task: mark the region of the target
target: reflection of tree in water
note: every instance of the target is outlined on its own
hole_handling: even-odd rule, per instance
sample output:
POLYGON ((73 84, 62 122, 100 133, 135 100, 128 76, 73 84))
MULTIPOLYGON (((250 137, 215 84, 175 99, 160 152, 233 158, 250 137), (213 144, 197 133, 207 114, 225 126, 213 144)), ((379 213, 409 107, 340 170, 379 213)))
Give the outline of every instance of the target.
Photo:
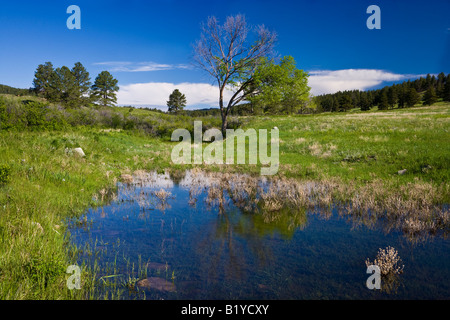
MULTIPOLYGON (((344 183, 335 180, 311 181, 302 181, 280 177, 255 177, 245 174, 237 174, 214 172, 205 172, 197 168, 189 170, 168 169, 165 174, 147 173, 139 170, 133 173, 132 186, 154 186, 160 188, 171 188, 174 183, 189 189, 189 205, 195 205, 200 194, 207 193, 206 203, 210 208, 219 207, 219 212, 223 212, 231 205, 239 208, 244 212, 258 212, 265 221, 280 221, 280 227, 286 224, 291 225, 291 231, 303 224, 296 211, 318 212, 321 217, 329 218, 334 207, 342 217, 348 218, 354 226, 363 225, 372 229, 380 229, 386 232, 399 231, 412 243, 423 242, 435 237, 447 237, 450 229, 450 207, 437 204, 440 194, 445 194, 445 190, 435 191, 431 185, 421 181, 390 189, 378 180, 359 186, 353 185, 351 181, 344 183)), ((149 198, 140 199, 143 208, 150 207, 149 198)), ((167 209, 164 205, 158 209, 167 209)), ((105 194, 101 198, 107 198, 105 194)))
MULTIPOLYGON (((262 178, 241 174, 219 173, 209 173, 193 168, 186 177, 189 181, 188 186, 192 189, 190 203, 195 203, 200 190, 206 190, 208 194, 206 203, 213 206, 218 205, 221 212, 227 205, 227 201, 231 200, 232 204, 246 212, 258 212, 266 219, 278 220, 282 217, 287 218, 282 212, 286 209, 290 214, 294 213, 291 219, 295 222, 295 212, 300 208, 309 212, 318 212, 321 217, 327 218, 331 216, 332 208, 336 208, 340 216, 347 218, 356 226, 364 225, 370 228, 380 228, 389 234, 393 230, 401 232, 410 242, 414 243, 436 237, 442 237, 446 238, 450 229, 450 211, 448 206, 437 205, 436 200, 439 195, 430 185, 422 182, 401 186, 396 189, 388 189, 379 181, 375 181, 362 186, 356 186, 349 182, 345 184, 339 181, 327 180, 318 182, 314 181, 300 181, 281 177, 262 178), (229 199, 223 196, 223 189, 229 194, 229 199)), ((298 220, 294 225, 301 225, 298 220)))
POLYGON ((175 185, 179 185, 186 175, 186 170, 176 169, 168 169, 168 173, 170 178, 173 182, 175 185))
POLYGON ((280 207, 276 210, 267 210, 261 205, 256 185, 240 184, 238 188, 227 180, 221 179, 221 183, 211 186, 207 189, 206 204, 211 211, 218 210, 217 220, 199 235, 202 239, 198 245, 198 250, 207 260, 203 261, 209 271, 208 278, 216 281, 224 277, 228 280, 239 280, 245 278, 245 273, 273 263, 273 254, 264 237, 277 234, 287 239, 291 238, 297 229, 304 227, 306 220, 306 210, 302 208, 294 208, 288 205, 280 207))

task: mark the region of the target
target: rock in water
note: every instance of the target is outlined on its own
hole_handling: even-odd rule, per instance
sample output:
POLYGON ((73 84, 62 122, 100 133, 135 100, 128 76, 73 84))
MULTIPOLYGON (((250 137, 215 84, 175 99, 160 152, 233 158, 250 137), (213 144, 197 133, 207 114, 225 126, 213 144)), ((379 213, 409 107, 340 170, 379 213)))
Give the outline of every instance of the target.
POLYGON ((165 292, 175 292, 175 285, 171 282, 167 281, 164 279, 157 277, 148 277, 150 278, 143 279, 137 282, 138 287, 142 287, 150 289, 154 289, 165 292))
POLYGON ((81 149, 83 148, 76 148, 72 150, 74 151, 73 152, 76 154, 77 154, 82 157, 85 157, 85 154, 83 150, 81 149))
POLYGON ((170 266, 166 264, 155 262, 148 262, 147 265, 148 269, 152 270, 156 270, 163 271, 167 268, 167 269, 171 267, 170 266))

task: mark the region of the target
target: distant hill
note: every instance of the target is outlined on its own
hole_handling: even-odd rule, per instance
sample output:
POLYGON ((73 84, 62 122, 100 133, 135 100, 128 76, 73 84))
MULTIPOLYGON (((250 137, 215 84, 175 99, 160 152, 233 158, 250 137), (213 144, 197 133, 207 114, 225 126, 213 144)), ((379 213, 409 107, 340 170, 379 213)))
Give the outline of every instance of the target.
POLYGON ((30 88, 31 89, 24 89, 16 88, 9 86, 1 84, 0 85, 0 94, 9 94, 21 96, 28 95, 35 95, 34 91, 30 88))

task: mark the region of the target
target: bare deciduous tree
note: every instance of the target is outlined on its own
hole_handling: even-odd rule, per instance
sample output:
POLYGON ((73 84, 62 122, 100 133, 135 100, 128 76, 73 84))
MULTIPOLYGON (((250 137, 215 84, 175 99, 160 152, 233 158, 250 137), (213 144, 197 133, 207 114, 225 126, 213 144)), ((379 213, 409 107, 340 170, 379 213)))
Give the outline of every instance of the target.
POLYGON ((222 122, 222 132, 225 137, 227 125, 227 118, 232 108, 247 97, 252 94, 252 90, 250 90, 254 72, 259 65, 264 57, 268 57, 273 54, 273 49, 276 39, 276 34, 270 31, 262 25, 254 27, 249 27, 243 15, 229 16, 223 25, 219 24, 218 20, 214 17, 209 17, 206 23, 202 24, 202 31, 200 39, 194 44, 194 59, 197 66, 209 73, 215 80, 219 87, 219 107, 221 112, 222 122), (228 89, 232 90, 232 95, 228 103, 224 104, 224 92, 228 89), (249 38, 250 31, 256 36, 253 40, 249 38))

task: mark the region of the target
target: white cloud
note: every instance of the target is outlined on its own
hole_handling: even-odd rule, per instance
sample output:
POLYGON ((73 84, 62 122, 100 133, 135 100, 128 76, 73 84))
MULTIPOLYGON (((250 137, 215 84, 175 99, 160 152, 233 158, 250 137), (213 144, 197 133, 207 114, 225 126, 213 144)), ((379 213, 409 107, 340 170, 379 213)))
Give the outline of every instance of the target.
MULTIPOLYGON (((117 95, 119 105, 147 106, 158 107, 164 110, 166 109, 166 102, 173 90, 178 89, 187 97, 187 107, 217 107, 219 91, 217 86, 205 83, 182 83, 150 82, 148 83, 139 83, 120 86, 120 89, 117 95)), ((328 71, 330 70, 311 71, 308 83, 311 88, 311 93, 317 95, 348 90, 366 90, 379 85, 384 82, 393 81, 399 81, 416 78, 424 75, 397 74, 381 70, 371 69, 343 69, 345 70, 328 71)), ((224 95, 225 104, 231 97, 231 91, 226 91, 224 95)))
POLYGON ((94 63, 94 65, 99 65, 106 66, 107 69, 112 72, 144 72, 157 71, 179 69, 189 69, 190 66, 183 64, 164 64, 152 62, 137 62, 137 63, 125 61, 110 61, 108 62, 102 62, 94 63))
MULTIPOLYGON (((187 107, 194 106, 203 106, 217 107, 219 92, 218 87, 205 83, 179 83, 179 84, 160 82, 151 82, 149 83, 139 83, 120 86, 120 89, 117 95, 118 103, 120 105, 151 106, 160 107, 165 106, 170 94, 176 89, 178 89, 186 96, 187 102, 187 107)), ((226 91, 224 95, 226 100, 231 98, 230 92, 226 91)))
POLYGON ((419 77, 420 75, 407 75, 397 74, 381 70, 373 69, 343 69, 345 70, 328 71, 330 70, 312 71, 309 72, 310 75, 308 83, 311 88, 311 93, 317 95, 331 93, 348 90, 366 90, 381 84, 382 82, 389 81, 396 81, 419 77))

